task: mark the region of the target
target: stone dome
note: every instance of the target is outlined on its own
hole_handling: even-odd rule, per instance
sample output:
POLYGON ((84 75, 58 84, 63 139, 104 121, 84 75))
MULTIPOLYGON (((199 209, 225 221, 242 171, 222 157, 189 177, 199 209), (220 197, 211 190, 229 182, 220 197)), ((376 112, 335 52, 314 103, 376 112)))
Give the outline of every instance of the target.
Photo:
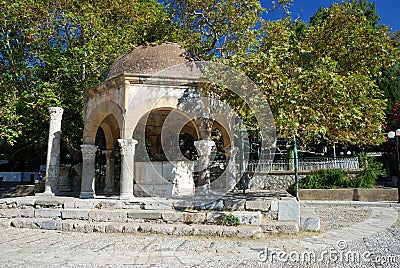
POLYGON ((159 45, 139 46, 125 53, 116 59, 110 68, 107 79, 126 73, 143 74, 147 74, 149 75, 154 74, 166 68, 185 63, 195 60, 193 54, 176 43, 167 42, 159 45))

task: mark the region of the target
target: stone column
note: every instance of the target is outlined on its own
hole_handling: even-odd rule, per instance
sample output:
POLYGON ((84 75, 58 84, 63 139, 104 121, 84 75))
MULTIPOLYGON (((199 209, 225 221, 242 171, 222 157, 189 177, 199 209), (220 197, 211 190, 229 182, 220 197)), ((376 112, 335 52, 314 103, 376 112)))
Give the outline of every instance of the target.
POLYGON ((115 161, 114 156, 115 158, 114 150, 104 150, 103 153, 105 154, 106 158, 106 173, 105 186, 105 190, 104 188, 105 193, 113 193, 114 191, 114 175, 115 161))
POLYGON ((49 107, 50 117, 50 124, 49 131, 48 144, 46 164, 45 187, 45 192, 39 195, 46 195, 53 196, 59 192, 58 186, 59 174, 60 152, 61 126, 62 119, 63 109, 59 107, 49 107))
POLYGON ((82 155, 83 159, 82 170, 82 177, 80 198, 94 198, 95 196, 95 158, 98 146, 97 146, 90 144, 82 144, 81 147, 82 155))
POLYGON ((198 189, 200 189, 200 193, 202 193, 206 194, 210 193, 210 172, 209 168, 210 158, 212 151, 215 146, 215 142, 211 140, 207 139, 203 139, 203 140, 196 141, 195 140, 194 145, 196 148, 198 153, 198 157, 199 157, 197 161, 198 164, 196 169, 199 173, 199 180, 198 189))
POLYGON ((239 149, 238 147, 230 147, 225 149, 226 154, 226 158, 228 159, 226 171, 226 190, 229 191, 233 189, 236 186, 237 180, 236 176, 237 174, 236 162, 235 159, 239 149))
POLYGON ((120 195, 119 199, 124 200, 130 200, 134 199, 133 191, 134 177, 134 163, 135 147, 138 141, 134 139, 118 139, 121 149, 121 165, 120 188, 120 195))

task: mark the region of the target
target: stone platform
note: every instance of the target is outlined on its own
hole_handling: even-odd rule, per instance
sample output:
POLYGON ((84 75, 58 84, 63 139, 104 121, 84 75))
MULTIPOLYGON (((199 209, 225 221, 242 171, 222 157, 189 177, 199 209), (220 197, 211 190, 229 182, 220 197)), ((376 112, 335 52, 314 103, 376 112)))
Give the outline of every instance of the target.
MULTIPOLYGON (((310 221, 300 217, 300 204, 290 195, 286 192, 269 192, 263 192, 240 194, 229 194, 219 199, 192 197, 167 199, 146 197, 128 201, 124 200, 118 200, 118 196, 105 198, 99 196, 94 199, 80 199, 69 197, 54 197, 34 196, 0 199, 0 216, 2 224, 22 228, 37 228, 67 231, 98 232, 134 232, 157 233, 179 235, 206 235, 252 237, 261 237, 263 233, 275 232, 292 233, 298 233, 300 224, 310 221), (238 227, 221 225, 221 219, 228 216, 237 218, 240 223, 238 227)), ((310 223, 305 229, 309 230, 310 223)), ((315 217, 307 213, 308 217, 315 217)), ((312 225, 319 228, 319 224, 312 225)))

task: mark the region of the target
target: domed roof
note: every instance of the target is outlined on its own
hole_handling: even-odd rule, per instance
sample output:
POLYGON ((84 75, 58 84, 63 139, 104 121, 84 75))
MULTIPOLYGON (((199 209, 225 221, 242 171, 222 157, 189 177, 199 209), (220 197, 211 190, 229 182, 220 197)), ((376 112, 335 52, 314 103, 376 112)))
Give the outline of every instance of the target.
POLYGON ((166 42, 159 45, 140 46, 135 48, 132 50, 125 53, 115 60, 111 66, 108 74, 107 79, 126 73, 145 74, 154 74, 166 68, 174 66, 179 64, 183 64, 194 60, 194 57, 192 53, 175 43, 166 42))

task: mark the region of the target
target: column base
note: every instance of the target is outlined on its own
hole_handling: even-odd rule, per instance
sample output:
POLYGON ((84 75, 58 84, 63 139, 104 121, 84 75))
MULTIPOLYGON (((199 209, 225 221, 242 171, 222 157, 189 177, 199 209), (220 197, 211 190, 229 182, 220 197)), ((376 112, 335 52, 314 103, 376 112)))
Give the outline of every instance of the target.
POLYGON ((55 193, 51 192, 46 192, 46 191, 42 193, 36 193, 35 196, 55 196, 55 193))
POLYGON ((121 195, 120 193, 119 199, 122 200, 131 200, 135 199, 135 196, 131 193, 122 193, 121 195))
POLYGON ((79 198, 82 199, 91 199, 95 198, 95 193, 91 192, 81 192, 79 198))
POLYGON ((114 193, 114 189, 112 188, 105 188, 104 191, 106 194, 110 194, 114 193))

